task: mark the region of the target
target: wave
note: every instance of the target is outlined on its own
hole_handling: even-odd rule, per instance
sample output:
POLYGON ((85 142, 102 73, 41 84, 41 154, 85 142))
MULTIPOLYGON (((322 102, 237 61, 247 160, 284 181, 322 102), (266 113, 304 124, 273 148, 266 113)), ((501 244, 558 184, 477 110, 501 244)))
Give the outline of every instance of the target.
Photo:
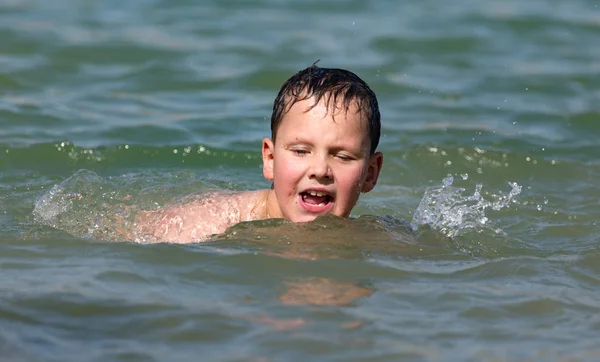
POLYGON ((170 146, 153 146, 130 144, 125 144, 114 146, 87 148, 78 146, 68 141, 52 143, 40 143, 24 147, 12 147, 0 144, 0 166, 10 169, 67 170, 86 168, 108 167, 116 169, 127 168, 150 168, 154 169, 167 168, 187 169, 192 168, 214 168, 226 164, 232 167, 255 167, 261 163, 260 152, 248 152, 215 148, 200 144, 194 144, 170 146))

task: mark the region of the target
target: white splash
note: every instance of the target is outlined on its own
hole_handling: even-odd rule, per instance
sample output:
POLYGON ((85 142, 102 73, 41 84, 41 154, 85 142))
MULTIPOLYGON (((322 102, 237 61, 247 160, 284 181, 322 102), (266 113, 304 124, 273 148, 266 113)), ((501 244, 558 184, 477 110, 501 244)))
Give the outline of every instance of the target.
POLYGON ((473 195, 464 195, 466 191, 464 188, 453 187, 454 177, 449 176, 442 180, 442 186, 428 188, 414 214, 411 225, 414 230, 426 225, 452 239, 465 231, 484 226, 489 222, 485 214, 485 209, 499 210, 509 206, 513 198, 521 192, 521 186, 513 182, 508 183, 512 190, 506 195, 502 195, 497 200, 491 201, 486 200, 481 196, 482 184, 476 184, 473 195))

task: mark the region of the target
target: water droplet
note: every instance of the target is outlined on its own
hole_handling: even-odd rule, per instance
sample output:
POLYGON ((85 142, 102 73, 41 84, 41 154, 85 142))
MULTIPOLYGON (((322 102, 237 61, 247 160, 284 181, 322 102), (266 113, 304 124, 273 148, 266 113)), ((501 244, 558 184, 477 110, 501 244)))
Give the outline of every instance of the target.
MULTIPOLYGON (((454 237, 467 230, 471 230, 478 226, 487 225, 489 220, 484 213, 487 208, 498 210, 509 206, 513 198, 521 192, 521 186, 513 182, 508 183, 512 188, 508 195, 499 197, 496 201, 488 201, 481 196, 482 184, 476 184, 475 189, 472 195, 465 195, 466 190, 462 188, 452 187, 453 177, 449 175, 442 182, 442 186, 428 188, 413 216, 411 226, 414 230, 423 225, 427 225, 449 237, 454 237)), ((482 229, 475 229, 476 232, 482 232, 482 229)))
POLYGON ((445 179, 443 179, 442 183, 443 187, 447 187, 452 185, 454 180, 454 179, 452 175, 448 175, 445 179))

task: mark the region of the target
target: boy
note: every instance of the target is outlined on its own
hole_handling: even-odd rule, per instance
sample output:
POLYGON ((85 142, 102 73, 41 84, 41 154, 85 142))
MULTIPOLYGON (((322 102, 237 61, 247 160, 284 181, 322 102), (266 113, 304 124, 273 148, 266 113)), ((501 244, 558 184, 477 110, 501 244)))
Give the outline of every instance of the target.
POLYGON ((193 197, 180 204, 168 206, 154 211, 140 212, 136 219, 134 234, 136 240, 141 242, 164 241, 181 243, 206 240, 209 235, 222 233, 228 228, 240 222, 271 218, 284 218, 293 222, 307 222, 327 213, 347 218, 361 194, 371 191, 376 183, 383 163, 383 155, 376 151, 380 135, 380 115, 375 94, 364 81, 353 73, 342 69, 319 68, 316 63, 296 74, 283 84, 274 103, 271 119, 271 139, 265 138, 262 143, 263 176, 273 184, 269 190, 241 192, 225 192, 211 193, 193 197))

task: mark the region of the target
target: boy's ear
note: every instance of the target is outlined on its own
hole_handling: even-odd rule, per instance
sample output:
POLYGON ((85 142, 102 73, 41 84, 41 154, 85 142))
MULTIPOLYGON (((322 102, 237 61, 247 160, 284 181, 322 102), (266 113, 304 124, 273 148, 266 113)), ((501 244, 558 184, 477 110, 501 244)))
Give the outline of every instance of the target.
POLYGON ((362 187, 361 192, 366 193, 370 191, 374 188, 376 184, 382 167, 383 161, 383 155, 381 152, 377 152, 371 156, 368 167, 367 171, 367 175, 362 187))
POLYGON ((271 182, 274 178, 273 166, 274 162, 274 144, 270 138, 264 138, 262 144, 263 173, 264 177, 271 182))

